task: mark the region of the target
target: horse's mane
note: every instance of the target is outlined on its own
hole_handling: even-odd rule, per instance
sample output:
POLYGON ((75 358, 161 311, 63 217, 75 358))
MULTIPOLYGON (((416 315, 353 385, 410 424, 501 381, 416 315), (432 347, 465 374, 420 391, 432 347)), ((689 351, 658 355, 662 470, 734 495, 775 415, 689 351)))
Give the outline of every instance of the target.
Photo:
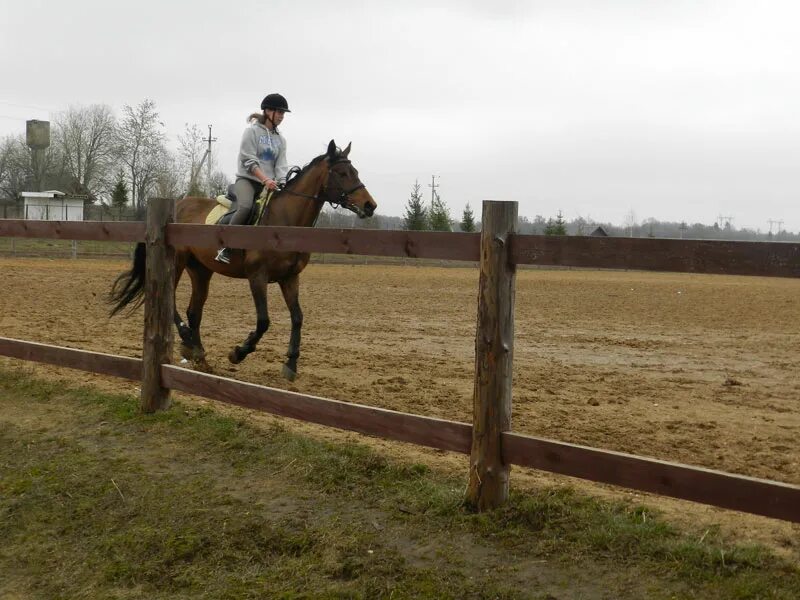
MULTIPOLYGON (((327 153, 318 156, 313 159, 301 169, 294 168, 290 170, 285 184, 283 188, 284 190, 291 189, 296 183, 300 179, 313 168, 328 157, 327 153)), ((341 151, 338 147, 336 157, 340 155, 341 151)))

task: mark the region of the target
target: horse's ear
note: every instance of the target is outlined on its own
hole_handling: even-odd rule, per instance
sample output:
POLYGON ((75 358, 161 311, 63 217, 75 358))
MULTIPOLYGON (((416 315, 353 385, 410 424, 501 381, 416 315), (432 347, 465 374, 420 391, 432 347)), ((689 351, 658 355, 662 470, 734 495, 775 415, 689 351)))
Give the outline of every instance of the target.
POLYGON ((336 153, 337 147, 336 149, 335 141, 332 139, 329 144, 327 151, 327 156, 329 160, 334 160, 336 157, 336 153))
POLYGON ((345 158, 347 157, 350 151, 351 147, 351 141, 341 154, 342 157, 345 158))

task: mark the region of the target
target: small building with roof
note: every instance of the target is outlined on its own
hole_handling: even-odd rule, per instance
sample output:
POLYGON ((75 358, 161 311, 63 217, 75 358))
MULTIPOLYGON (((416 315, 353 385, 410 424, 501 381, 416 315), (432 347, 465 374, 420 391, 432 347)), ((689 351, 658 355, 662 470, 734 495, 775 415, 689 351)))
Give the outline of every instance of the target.
POLYGON ((598 226, 590 235, 590 236, 601 237, 608 237, 608 234, 602 226, 598 226))
POLYGON ((20 194, 23 199, 23 219, 40 220, 84 221, 84 208, 85 198, 81 197, 69 196, 65 193, 57 190, 52 190, 41 192, 21 192, 20 194))

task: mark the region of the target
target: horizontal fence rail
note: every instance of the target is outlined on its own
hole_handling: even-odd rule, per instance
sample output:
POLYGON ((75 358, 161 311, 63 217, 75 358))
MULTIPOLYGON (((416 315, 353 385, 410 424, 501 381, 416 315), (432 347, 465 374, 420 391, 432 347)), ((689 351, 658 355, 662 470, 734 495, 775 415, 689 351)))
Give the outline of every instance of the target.
POLYGON ((141 380, 142 374, 142 361, 139 359, 56 346, 8 338, 0 337, 0 355, 35 362, 76 369, 84 371, 134 380, 141 380))
POLYGON ((478 261, 480 257, 480 234, 471 233, 399 231, 358 229, 341 229, 261 226, 212 226, 185 224, 169 224, 167 228, 167 242, 175 246, 228 247, 247 249, 263 249, 292 252, 308 252, 453 260, 478 261))
MULTIPOLYGON (((745 512, 800 523, 800 486, 725 473, 718 471, 508 432, 502 432, 503 462, 540 470, 745 512)), ((399 441, 465 454, 470 452, 473 425, 295 393, 193 371, 170 365, 161 365, 161 375, 164 385, 175 390, 280 416, 399 441)), ((134 380, 140 379, 142 360, 6 338, 0 338, 0 355, 134 380)))
MULTIPOLYGON (((754 242, 575 236, 548 236, 511 234, 509 238, 511 264, 530 265, 761 276, 800 277, 800 244, 784 242, 754 242)), ((167 226, 167 243, 177 246, 220 247, 325 253, 335 254, 453 260, 476 262, 480 259, 480 233, 397 231, 382 230, 200 225, 173 223, 167 226)), ((0 237, 43 238, 81 240, 138 242, 145 240, 145 224, 141 222, 99 222, 0 220, 0 237)))
POLYGON ((790 277, 800 277, 800 244, 781 242, 738 242, 711 240, 685 240, 673 239, 580 237, 516 235, 510 241, 511 262, 517 264, 662 271, 717 274, 790 277))
POLYGON ((94 241, 104 241, 135 242, 144 241, 146 228, 144 222, 43 221, 29 220, 6 220, 0 219, 0 237, 43 238, 94 241))
POLYGON ((471 444, 472 426, 468 424, 406 413, 290 392, 192 371, 169 365, 162 365, 162 381, 168 388, 281 416, 400 441, 468 454, 471 444))
POLYGON ((800 523, 800 486, 754 478, 628 454, 533 437, 504 431, 502 438, 504 460, 509 463, 574 477, 701 503, 800 523))

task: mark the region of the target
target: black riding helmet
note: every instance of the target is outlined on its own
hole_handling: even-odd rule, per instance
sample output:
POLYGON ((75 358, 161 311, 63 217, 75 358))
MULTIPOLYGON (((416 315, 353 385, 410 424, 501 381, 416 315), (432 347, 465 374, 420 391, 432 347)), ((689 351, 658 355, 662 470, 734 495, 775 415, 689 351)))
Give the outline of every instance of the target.
POLYGON ((280 110, 286 112, 290 112, 287 101, 281 94, 273 93, 268 95, 261 101, 261 109, 264 110, 270 109, 275 110, 280 110))

